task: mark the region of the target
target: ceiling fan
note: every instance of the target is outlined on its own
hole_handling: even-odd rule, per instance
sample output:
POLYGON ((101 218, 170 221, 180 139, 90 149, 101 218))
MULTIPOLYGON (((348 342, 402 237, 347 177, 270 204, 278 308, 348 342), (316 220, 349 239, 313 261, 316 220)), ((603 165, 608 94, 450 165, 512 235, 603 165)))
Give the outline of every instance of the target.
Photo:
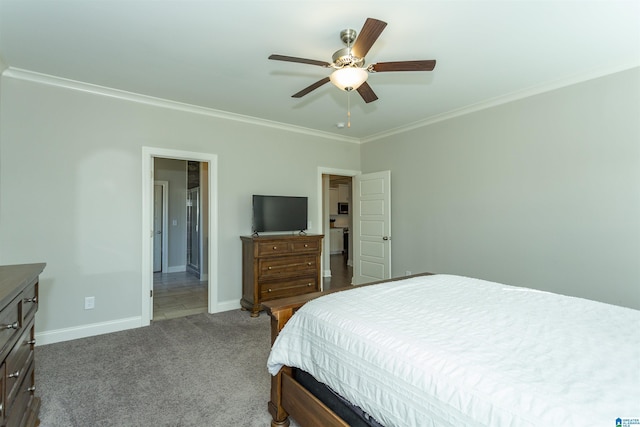
POLYGON ((330 81, 340 89, 348 92, 356 89, 365 102, 369 103, 379 99, 366 81, 369 73, 405 71, 430 71, 434 69, 436 60, 424 60, 385 62, 379 62, 365 67, 365 57, 388 23, 372 18, 367 18, 358 36, 354 29, 346 29, 340 32, 340 38, 347 47, 339 50, 333 54, 331 63, 323 61, 274 54, 270 55, 269 59, 289 62, 293 62, 314 65, 334 69, 331 75, 322 79, 294 94, 292 98, 300 98, 330 81))

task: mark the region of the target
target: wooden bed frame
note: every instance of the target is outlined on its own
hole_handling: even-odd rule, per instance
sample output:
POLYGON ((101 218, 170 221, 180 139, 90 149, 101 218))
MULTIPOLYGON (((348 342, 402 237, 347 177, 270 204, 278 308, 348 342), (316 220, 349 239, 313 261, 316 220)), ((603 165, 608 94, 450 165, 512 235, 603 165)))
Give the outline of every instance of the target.
MULTIPOLYGON (((268 408, 272 418, 271 427, 286 427, 290 426, 289 414, 302 426, 349 427, 347 423, 312 394, 293 377, 292 368, 284 366, 277 375, 271 378, 271 394, 268 408)), ((271 333, 272 345, 280 331, 297 310, 309 301, 327 294, 354 289, 354 287, 346 287, 320 292, 311 293, 298 296, 263 302, 262 305, 271 318, 271 333)), ((361 286, 365 286, 406 279, 412 277, 429 275, 433 273, 424 273, 410 276, 402 277, 370 283, 361 286)))

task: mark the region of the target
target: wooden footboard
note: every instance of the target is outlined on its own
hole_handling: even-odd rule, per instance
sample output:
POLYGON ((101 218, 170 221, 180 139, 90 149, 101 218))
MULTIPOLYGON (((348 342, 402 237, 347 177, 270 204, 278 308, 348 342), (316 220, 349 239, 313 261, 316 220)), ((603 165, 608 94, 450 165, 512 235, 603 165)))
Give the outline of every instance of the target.
MULTIPOLYGON (((301 408, 300 412, 304 412, 305 405, 298 405, 298 396, 302 387, 291 376, 291 368, 287 367, 283 367, 277 375, 271 377, 271 398, 268 404, 268 409, 272 416, 271 427, 287 427, 290 425, 288 417, 289 413, 284 409, 285 403, 293 416, 297 419, 305 414, 295 414, 297 408, 301 408), (292 382, 298 385, 293 387, 292 382)), ((269 315, 271 319, 271 337, 272 345, 280 331, 297 310, 309 301, 325 294, 322 291, 308 294, 276 300, 267 301, 262 303, 265 310, 269 315)), ((314 398, 317 402, 310 403, 317 406, 317 403, 321 403, 314 398)))
MULTIPOLYGON (((272 416, 271 427, 286 427, 290 425, 288 418, 290 414, 303 427, 320 425, 330 427, 343 427, 349 425, 308 391, 293 378, 291 368, 283 367, 277 375, 271 378, 271 398, 268 404, 268 409, 272 416)), ((327 294, 353 289, 353 287, 347 287, 321 292, 310 293, 298 296, 263 302, 262 305, 271 318, 271 331, 272 345, 279 333, 287 322, 306 302, 327 294)), ((393 279, 371 283, 362 286, 372 285, 392 281, 407 279, 408 277, 402 277, 393 279)), ((411 277, 429 275, 433 273, 415 274, 411 277)))

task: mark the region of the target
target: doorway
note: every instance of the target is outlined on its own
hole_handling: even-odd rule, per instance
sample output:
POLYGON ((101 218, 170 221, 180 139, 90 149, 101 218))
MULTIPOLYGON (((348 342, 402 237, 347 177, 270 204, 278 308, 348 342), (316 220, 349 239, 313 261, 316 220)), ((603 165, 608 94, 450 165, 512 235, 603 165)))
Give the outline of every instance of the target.
POLYGON ((319 167, 318 171, 319 183, 319 200, 321 200, 319 215, 320 228, 324 234, 322 260, 323 290, 351 285, 353 272, 351 258, 353 243, 351 237, 352 218, 350 204, 353 177, 359 174, 359 171, 319 167), (341 214, 338 207, 339 202, 343 209, 341 214))
POLYGON ((207 219, 202 213, 201 202, 201 181, 206 181, 207 165, 201 166, 200 162, 156 157, 154 161, 154 177, 156 181, 154 193, 154 231, 153 320, 162 320, 207 312, 208 306, 206 273, 207 269, 206 260, 201 260, 199 256, 205 252, 203 246, 204 239, 201 230, 205 228, 207 219), (167 245, 169 250, 163 252, 167 257, 159 256, 157 237, 163 236, 171 243, 167 245), (171 227, 158 228, 162 217, 171 219, 171 227), (166 182, 167 196, 161 197, 158 182, 166 182), (164 258, 164 268, 158 268, 162 263, 158 258, 164 258))
MULTIPOLYGON (((364 174, 355 171, 318 167, 318 200, 322 200, 318 209, 317 220, 322 224, 319 228, 326 237, 330 229, 330 213, 329 180, 330 175, 338 175, 352 177, 352 188, 349 212, 351 216, 351 224, 349 236, 349 250, 353 265, 351 285, 358 285, 377 280, 387 279, 391 277, 391 199, 390 170, 364 174)), ((331 276, 330 263, 330 251, 325 237, 321 262, 323 267, 322 271, 325 278, 331 276)))
MULTIPOLYGON (((198 266, 200 273, 198 280, 206 281, 206 311, 210 313, 218 312, 217 287, 217 239, 211 237, 217 233, 217 156, 209 153, 199 153, 148 147, 143 147, 142 166, 143 173, 142 224, 142 297, 141 326, 148 326, 154 317, 153 309, 154 295, 153 278, 154 274, 153 243, 154 230, 153 225, 154 216, 153 199, 155 189, 154 182, 154 164, 156 158, 198 162, 205 173, 201 174, 203 178, 200 184, 199 203, 199 212, 200 218, 204 217, 207 221, 202 221, 198 228, 201 244, 198 251, 198 266)), ((182 201, 182 207, 184 214, 184 222, 175 220, 170 209, 168 215, 169 229, 182 225, 185 229, 184 240, 184 249, 185 261, 181 266, 168 264, 166 270, 168 274, 186 274, 186 189, 182 201)), ((171 238, 169 238, 169 248, 167 252, 171 253, 171 238)))
POLYGON ((326 244, 330 252, 330 276, 324 279, 324 289, 330 289, 347 286, 352 284, 352 278, 353 274, 350 244, 350 230, 352 227, 352 217, 350 209, 351 204, 352 176, 337 175, 333 174, 329 176, 329 233, 325 234, 326 244))

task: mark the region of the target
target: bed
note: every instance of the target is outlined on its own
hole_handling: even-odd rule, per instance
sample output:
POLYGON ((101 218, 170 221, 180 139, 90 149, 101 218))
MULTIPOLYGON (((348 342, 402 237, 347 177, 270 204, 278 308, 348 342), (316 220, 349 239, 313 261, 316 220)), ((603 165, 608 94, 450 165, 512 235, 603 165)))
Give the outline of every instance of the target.
POLYGON ((300 372, 372 420, 372 425, 397 426, 490 426, 520 427, 560 425, 565 426, 616 426, 616 419, 640 418, 640 311, 578 298, 452 275, 423 275, 353 288, 340 292, 319 293, 273 301, 263 304, 271 317, 272 347, 267 367, 272 376, 271 399, 268 406, 273 419, 272 426, 287 426, 289 414, 301 426, 343 426, 352 425, 323 396, 301 379, 300 372))

